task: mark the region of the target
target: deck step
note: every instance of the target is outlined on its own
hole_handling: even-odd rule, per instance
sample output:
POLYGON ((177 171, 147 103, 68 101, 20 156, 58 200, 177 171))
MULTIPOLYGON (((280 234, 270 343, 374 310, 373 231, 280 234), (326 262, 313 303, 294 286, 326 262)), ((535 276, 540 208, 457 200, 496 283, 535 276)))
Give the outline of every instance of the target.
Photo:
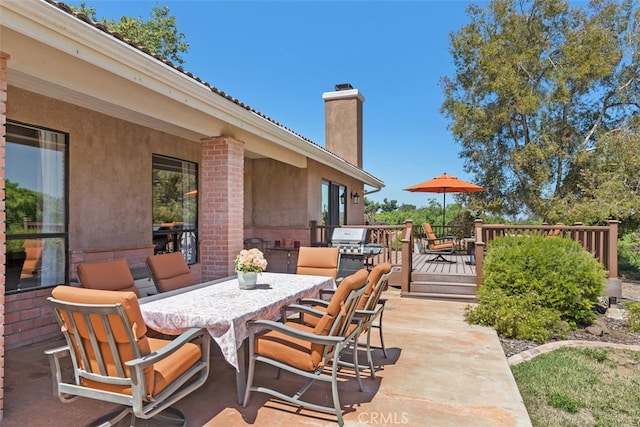
POLYGON ((476 275, 462 274, 433 273, 432 273, 413 272, 410 279, 414 282, 432 282, 447 283, 451 283, 476 284, 476 275))
POLYGON ((434 281, 413 281, 410 286, 411 292, 443 294, 464 295, 470 295, 475 297, 477 287, 476 287, 475 283, 440 282, 434 281))
POLYGON ((425 292, 412 292, 406 293, 401 293, 401 297, 418 298, 431 299, 435 300, 452 301, 474 303, 478 302, 475 295, 456 294, 425 292))

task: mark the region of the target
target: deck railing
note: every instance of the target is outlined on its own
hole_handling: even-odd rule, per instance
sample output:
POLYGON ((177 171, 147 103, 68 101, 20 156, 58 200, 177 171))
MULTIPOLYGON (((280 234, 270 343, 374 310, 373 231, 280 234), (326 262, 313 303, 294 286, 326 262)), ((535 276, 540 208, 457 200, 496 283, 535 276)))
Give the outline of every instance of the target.
MULTIPOLYGON (((570 225, 557 224, 536 226, 526 225, 484 224, 482 220, 477 219, 474 226, 476 273, 476 283, 479 287, 482 282, 483 262, 487 244, 497 236, 512 235, 555 235, 573 240, 579 243, 601 263, 608 272, 609 283, 618 280, 617 242, 619 221, 610 220, 606 226, 587 226, 577 223, 570 225)), ((400 282, 403 293, 408 293, 413 267, 414 237, 414 226, 412 220, 408 220, 402 225, 350 225, 345 227, 369 228, 370 243, 383 244, 383 251, 370 260, 374 265, 388 260, 393 266, 402 266, 400 282)), ((312 245, 328 244, 333 226, 322 226, 312 221, 310 225, 312 245)))
POLYGON ((608 280, 618 280, 618 260, 617 256, 618 220, 609 220, 607 226, 585 226, 580 223, 569 225, 558 224, 554 225, 544 225, 538 226, 526 225, 485 224, 479 218, 475 223, 475 241, 477 285, 481 284, 483 260, 487 244, 497 236, 512 235, 548 235, 566 238, 576 241, 588 252, 592 254, 603 266, 608 272, 608 280))
POLYGON ((320 246, 329 244, 332 231, 337 227, 364 228, 368 229, 369 240, 367 243, 382 245, 382 250, 380 254, 375 255, 366 261, 375 264, 389 261, 393 266, 401 266, 402 242, 403 236, 407 235, 405 231, 405 225, 354 225, 334 226, 320 225, 315 221, 310 221, 310 242, 312 246, 320 246))

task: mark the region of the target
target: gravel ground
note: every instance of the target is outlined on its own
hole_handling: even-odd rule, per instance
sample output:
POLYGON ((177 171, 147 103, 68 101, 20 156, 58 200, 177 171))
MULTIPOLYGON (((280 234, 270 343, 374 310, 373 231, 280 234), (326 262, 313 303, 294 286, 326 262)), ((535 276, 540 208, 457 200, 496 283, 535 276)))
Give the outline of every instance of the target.
MULTIPOLYGON (((605 332, 600 335, 595 335, 582 328, 575 331, 571 332, 568 339, 573 340, 578 340, 608 342, 633 345, 640 345, 640 334, 629 332, 626 320, 614 319, 598 313, 598 318, 595 323, 605 332)), ((536 347, 540 344, 532 341, 500 338, 501 343, 506 356, 508 357, 536 347)), ((622 285, 622 298, 618 303, 629 301, 640 301, 640 282, 624 282, 622 285)))

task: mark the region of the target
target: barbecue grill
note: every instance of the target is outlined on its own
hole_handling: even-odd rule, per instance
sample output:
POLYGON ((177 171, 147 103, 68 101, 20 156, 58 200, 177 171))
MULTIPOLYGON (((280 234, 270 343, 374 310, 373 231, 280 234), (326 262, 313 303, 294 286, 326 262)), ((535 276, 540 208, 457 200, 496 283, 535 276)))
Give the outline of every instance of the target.
POLYGON ((363 228, 340 227, 334 229, 332 235, 330 243, 331 247, 338 247, 340 254, 340 261, 338 277, 346 277, 365 267, 365 264, 368 259, 382 252, 382 244, 369 244, 369 229, 363 228))

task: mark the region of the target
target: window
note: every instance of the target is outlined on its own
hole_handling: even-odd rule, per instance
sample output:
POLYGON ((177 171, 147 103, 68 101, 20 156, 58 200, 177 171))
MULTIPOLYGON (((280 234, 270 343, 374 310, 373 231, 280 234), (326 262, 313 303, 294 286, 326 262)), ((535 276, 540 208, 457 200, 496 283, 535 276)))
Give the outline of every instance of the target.
POLYGON ((67 154, 67 134, 8 121, 6 129, 6 162, 5 166, 6 224, 7 230, 5 283, 7 294, 23 290, 56 285, 67 282, 67 154))
POLYGON ((181 251, 188 264, 196 263, 198 258, 197 249, 197 221, 198 205, 197 182, 197 165, 194 163, 172 158, 157 155, 153 155, 152 177, 153 199, 152 213, 153 219, 153 238, 154 250, 156 254, 161 253, 181 251))
POLYGON ((345 225, 346 223, 346 201, 347 197, 346 192, 346 187, 343 185, 324 180, 322 182, 322 225, 334 226, 345 225))

